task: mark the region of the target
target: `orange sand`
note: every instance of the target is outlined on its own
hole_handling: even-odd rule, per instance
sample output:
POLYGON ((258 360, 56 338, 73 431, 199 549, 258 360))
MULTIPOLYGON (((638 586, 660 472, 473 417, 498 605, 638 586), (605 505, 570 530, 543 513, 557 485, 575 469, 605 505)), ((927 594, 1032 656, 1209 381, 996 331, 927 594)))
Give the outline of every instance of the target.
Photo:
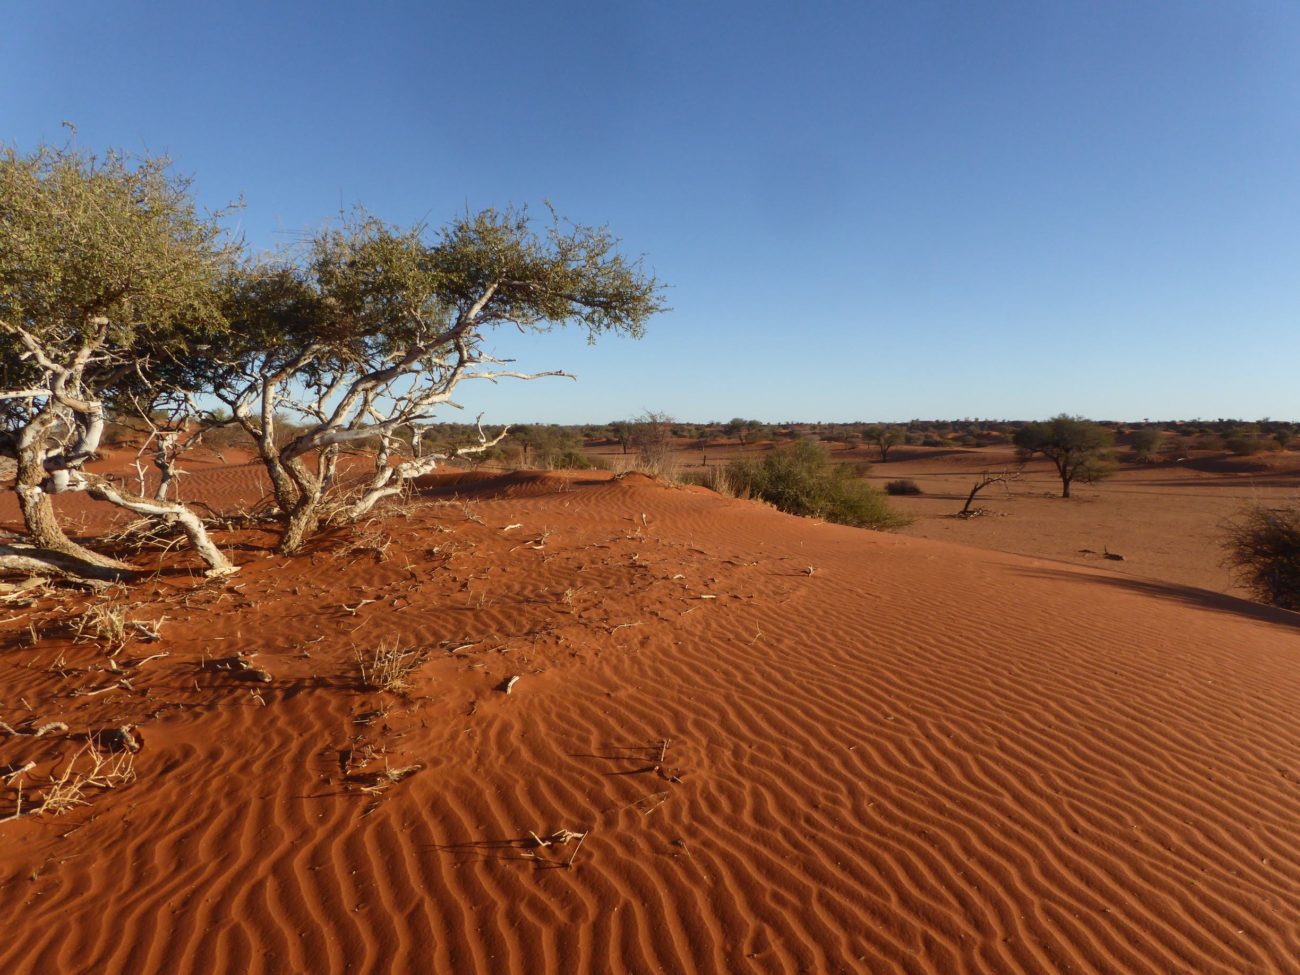
MULTIPOLYGON (((185 553, 162 555, 159 577, 117 597, 139 621, 166 618, 157 643, 134 639, 117 657, 130 685, 88 696, 116 681, 99 646, 70 638, 67 599, 4 611, 0 630, 0 719, 21 730, 51 719, 68 722, 69 734, 0 738, 0 767, 37 761, 30 783, 73 752, 86 732, 133 722, 144 736, 135 780, 68 814, 0 823, 0 972, 523 972, 1296 973, 1300 943, 1300 618, 1210 592, 1096 568, 816 523, 638 476, 523 474, 430 486, 423 507, 321 540, 297 560, 274 556, 256 531, 223 539, 245 569, 231 581, 204 583, 185 553), (428 652, 406 696, 360 687, 354 655, 388 640, 428 652), (251 651, 275 679, 263 685, 202 663, 251 651), (535 845, 561 829, 588 833, 581 847, 535 845), (415 765, 420 769, 374 794, 380 771, 415 765)), ((190 497, 257 496, 257 468, 213 467, 189 478, 190 497)))

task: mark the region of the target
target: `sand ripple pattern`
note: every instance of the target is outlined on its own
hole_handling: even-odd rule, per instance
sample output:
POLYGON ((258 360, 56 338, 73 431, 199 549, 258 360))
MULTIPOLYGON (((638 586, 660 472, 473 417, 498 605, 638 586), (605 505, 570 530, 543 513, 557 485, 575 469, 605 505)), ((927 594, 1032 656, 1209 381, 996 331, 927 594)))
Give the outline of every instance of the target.
MULTIPOLYGON (((572 972, 1173 973, 1233 975, 1300 971, 1300 627, 1118 589, 1084 569, 790 519, 760 506, 643 480, 536 476, 462 490, 392 529, 403 555, 380 559, 340 543, 297 565, 265 557, 241 573, 240 640, 255 642, 278 677, 260 704, 244 689, 194 681, 192 664, 232 625, 215 593, 175 625, 174 655, 160 666, 150 701, 174 702, 148 725, 139 781, 68 818, 0 825, 0 906, 11 925, 0 951, 3 972, 572 972), (406 698, 379 695, 350 683, 351 654, 385 635, 431 650, 417 688, 406 698), (423 768, 375 798, 340 774, 339 751, 363 741, 423 768), (565 829, 588 833, 581 847, 543 847, 531 839, 565 829), (511 695, 492 689, 511 673, 521 678, 511 695), (385 717, 361 726, 358 717, 386 703, 385 717)), ((60 682, 32 662, 40 648, 6 652, 4 681, 57 703, 60 682)))

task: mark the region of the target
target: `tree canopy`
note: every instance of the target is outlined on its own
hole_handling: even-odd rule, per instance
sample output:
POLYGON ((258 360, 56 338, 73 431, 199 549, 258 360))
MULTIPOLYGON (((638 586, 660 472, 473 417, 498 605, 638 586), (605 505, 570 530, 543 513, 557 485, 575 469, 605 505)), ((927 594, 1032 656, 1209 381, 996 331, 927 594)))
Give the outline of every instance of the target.
POLYGON ((1105 459, 1106 451, 1114 442, 1114 433, 1109 428, 1081 417, 1061 414, 1047 421, 1028 424, 1015 432, 1013 441, 1026 457, 1041 453, 1053 463, 1062 482, 1062 498, 1070 498, 1071 483, 1077 479, 1089 483, 1106 475, 1105 459))
POLYGON ((16 489, 28 534, 37 545, 84 563, 112 569, 118 565, 69 540, 56 523, 49 494, 95 487, 82 468, 98 447, 104 424, 106 399, 130 377, 144 381, 156 364, 188 354, 189 347, 223 327, 216 286, 234 254, 216 215, 201 215, 192 199, 189 180, 173 174, 166 158, 136 158, 112 151, 99 158, 78 149, 42 147, 27 156, 10 147, 0 151, 0 451, 17 461, 16 489))
MULTIPOLYGON (((526 374, 491 356, 483 347, 487 332, 504 325, 535 332, 568 325, 585 328, 591 340, 609 331, 639 337, 649 317, 663 309, 660 284, 617 251, 617 240, 604 229, 562 224, 555 218, 539 233, 525 211, 488 211, 459 218, 435 234, 422 224, 404 229, 361 214, 316 236, 301 255, 281 255, 247 263, 232 279, 227 300, 230 341, 204 355, 199 371, 204 391, 220 401, 258 444, 287 524, 282 549, 292 552, 316 528, 324 495, 332 486, 327 452, 349 444, 379 442, 374 479, 348 509, 355 516, 448 456, 419 451, 419 426, 429 421, 463 381, 566 376, 561 370, 526 374), (297 421, 296 434, 285 444, 276 439, 277 414, 282 411, 297 421), (398 430, 410 431, 413 457, 390 463, 405 447, 398 430), (314 455, 318 462, 313 472, 304 461, 314 455)), ((462 454, 490 446, 485 434, 456 450, 462 454)))
MULTIPOLYGON (((623 254, 609 229, 532 218, 524 208, 466 213, 437 230, 421 223, 400 227, 358 211, 289 252, 249 257, 223 232, 220 214, 200 214, 188 180, 173 174, 166 159, 43 147, 32 153, 0 151, 0 453, 16 459, 18 496, 31 546, 110 571, 127 567, 69 540, 56 523, 49 495, 79 489, 141 514, 181 524, 215 571, 232 568, 207 545, 200 520, 163 490, 146 500, 83 470, 102 437, 107 406, 135 410, 157 434, 154 418, 165 412, 170 430, 236 424, 251 438, 268 470, 282 527, 281 550, 293 551, 327 518, 355 518, 447 457, 487 450, 507 433, 490 438, 479 425, 469 442, 427 451, 422 440, 431 420, 463 381, 567 375, 560 370, 525 373, 489 354, 485 338, 502 325, 533 333, 566 326, 584 328, 590 341, 610 332, 639 338, 651 316, 664 309, 662 284, 623 254), (374 456, 373 476, 344 490, 334 472, 339 450, 362 446, 374 456)), ((180 448, 170 432, 154 458, 166 478, 180 448)), ((7 547, 0 558, 31 557, 7 547)))

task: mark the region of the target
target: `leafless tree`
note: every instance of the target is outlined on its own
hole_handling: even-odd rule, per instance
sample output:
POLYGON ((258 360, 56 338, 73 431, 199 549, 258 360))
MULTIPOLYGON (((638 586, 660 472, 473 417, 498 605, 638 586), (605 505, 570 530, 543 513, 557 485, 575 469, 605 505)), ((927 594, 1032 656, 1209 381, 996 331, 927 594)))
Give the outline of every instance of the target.
POLYGON ((972 488, 968 495, 963 509, 958 513, 958 517, 969 517, 972 513, 972 505, 977 495, 986 488, 997 483, 1006 483, 1018 480, 1022 477, 1024 468, 1022 464, 1015 467, 1009 467, 997 472, 986 470, 982 473, 980 479, 972 488))

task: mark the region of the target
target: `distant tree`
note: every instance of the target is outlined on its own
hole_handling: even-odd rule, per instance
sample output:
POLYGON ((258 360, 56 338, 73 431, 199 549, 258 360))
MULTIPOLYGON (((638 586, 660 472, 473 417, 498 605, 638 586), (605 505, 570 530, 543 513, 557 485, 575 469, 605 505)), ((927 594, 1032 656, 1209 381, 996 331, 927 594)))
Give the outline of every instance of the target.
POLYGON ((637 451, 637 460, 638 468, 646 473, 657 476, 666 472, 670 465, 673 419, 668 413, 646 411, 631 421, 633 431, 632 441, 637 451))
POLYGON ((724 433, 728 436, 735 437, 742 446, 755 439, 765 428, 761 421, 754 419, 737 418, 731 419, 724 429, 724 433))
POLYGON ((904 442, 905 438, 905 432, 896 428, 880 425, 868 427, 862 434, 867 441, 875 444, 879 449, 882 463, 887 462, 889 451, 895 446, 904 442))
POLYGON ((1154 459, 1163 440, 1162 432, 1153 428, 1147 427, 1132 431, 1129 435, 1129 443, 1133 450, 1135 456, 1139 461, 1148 462, 1154 459))
POLYGON ((1084 418, 1061 414, 1048 421, 1027 424, 1015 433, 1014 442, 1026 458, 1035 454, 1041 454, 1053 462, 1062 483, 1062 498, 1070 498, 1071 483, 1075 481, 1093 482, 1105 476, 1106 449, 1114 443, 1113 430, 1084 418))
POLYGON ((1185 459, 1194 445, 1193 440, 1186 435, 1178 434, 1173 437, 1164 444, 1162 448, 1164 452, 1172 456, 1177 460, 1185 459))
POLYGON ((635 423, 629 419, 611 422, 608 427, 611 434, 620 445, 622 449, 622 453, 626 455, 632 445, 635 432, 635 423))
MULTIPOLYGON (((587 469, 592 465, 580 448, 580 439, 572 428, 534 424, 515 427, 510 431, 509 439, 520 445, 522 466, 544 469, 587 469)), ((461 442, 473 442, 463 438, 461 442)))
POLYGON ((1260 450, 1262 445, 1253 430, 1246 428, 1238 428, 1231 431, 1224 437, 1223 444, 1226 449, 1235 456, 1243 457, 1252 455, 1260 450))

